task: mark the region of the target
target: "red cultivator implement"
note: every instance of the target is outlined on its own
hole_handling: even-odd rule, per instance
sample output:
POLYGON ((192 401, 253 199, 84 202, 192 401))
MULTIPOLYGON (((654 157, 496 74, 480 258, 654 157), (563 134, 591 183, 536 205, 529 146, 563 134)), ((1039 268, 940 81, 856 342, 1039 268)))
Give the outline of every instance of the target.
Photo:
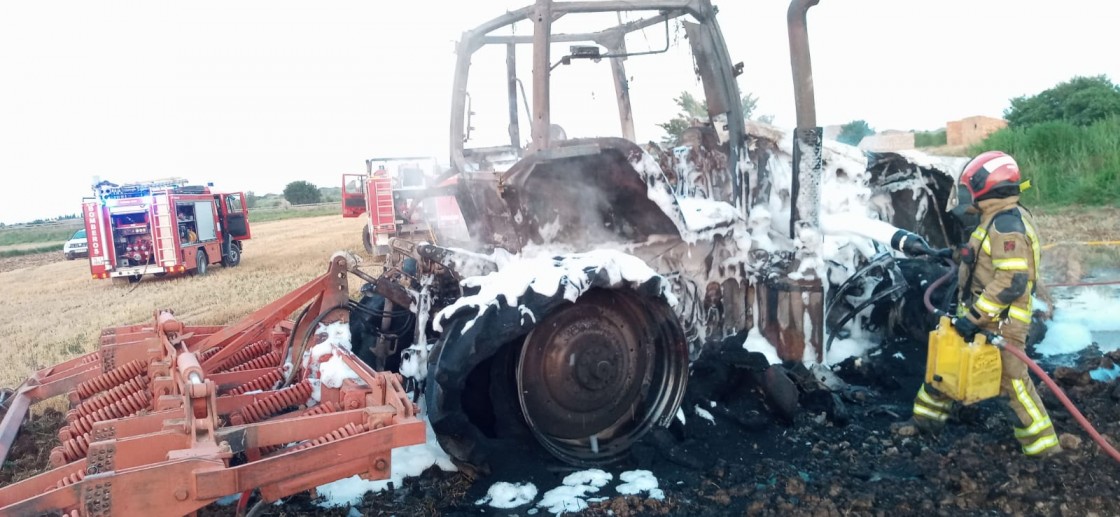
POLYGON ((225 496, 259 489, 262 500, 270 501, 357 473, 367 479, 388 478, 392 448, 424 442, 425 428, 396 374, 376 372, 320 331, 324 325, 347 322, 347 258, 336 255, 325 274, 230 326, 190 326, 177 321, 170 311, 157 311, 151 324, 103 330, 100 350, 34 373, 10 399, 0 429, 0 462, 5 458, 31 404, 59 395, 68 395, 70 406, 66 426, 59 431, 60 444, 50 452, 51 470, 0 489, 0 515, 184 515, 225 496), (286 318, 304 306, 294 324, 286 318))

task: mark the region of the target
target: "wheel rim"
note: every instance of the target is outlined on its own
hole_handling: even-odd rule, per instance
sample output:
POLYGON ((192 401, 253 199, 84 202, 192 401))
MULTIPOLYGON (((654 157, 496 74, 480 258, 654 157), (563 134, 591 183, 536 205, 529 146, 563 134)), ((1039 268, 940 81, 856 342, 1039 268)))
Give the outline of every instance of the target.
POLYGON ((239 261, 239 252, 236 246, 231 245, 229 253, 229 262, 232 264, 237 264, 239 261))
POLYGON ((679 406, 687 373, 687 352, 679 325, 668 311, 647 311, 648 300, 638 300, 634 295, 619 291, 595 290, 582 297, 577 303, 552 314, 531 332, 522 348, 517 370, 518 395, 522 410, 533 434, 546 449, 566 462, 582 465, 604 464, 615 461, 656 424, 679 406))

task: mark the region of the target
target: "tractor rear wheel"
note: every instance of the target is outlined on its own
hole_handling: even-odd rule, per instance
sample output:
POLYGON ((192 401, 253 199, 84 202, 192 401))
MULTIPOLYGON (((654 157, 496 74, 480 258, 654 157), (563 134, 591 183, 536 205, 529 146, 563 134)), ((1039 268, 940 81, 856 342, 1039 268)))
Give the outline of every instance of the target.
POLYGON ((655 426, 667 423, 681 402, 687 378, 688 359, 685 338, 676 317, 664 302, 640 297, 628 291, 610 290, 591 290, 573 304, 551 313, 526 336, 516 368, 517 395, 526 421, 534 436, 549 452, 566 462, 579 465, 603 465, 621 459, 633 444, 655 426))

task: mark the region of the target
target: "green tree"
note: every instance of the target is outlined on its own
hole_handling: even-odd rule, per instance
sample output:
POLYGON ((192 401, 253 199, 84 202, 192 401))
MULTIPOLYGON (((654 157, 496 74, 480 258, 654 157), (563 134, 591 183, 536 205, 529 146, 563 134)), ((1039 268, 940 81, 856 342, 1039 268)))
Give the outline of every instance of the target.
POLYGON ((285 188, 283 192, 284 198, 293 205, 320 203, 321 199, 321 194, 318 188, 310 182, 301 180, 289 183, 285 188))
POLYGON ((866 121, 862 120, 854 120, 842 126, 839 134, 836 139, 843 143, 854 146, 859 144, 862 139, 867 136, 874 135, 875 131, 870 127, 866 121))
POLYGON ((256 208, 258 200, 258 196, 256 195, 254 191, 247 191, 245 196, 247 208, 256 208))
MULTIPOLYGON (((684 91, 678 97, 674 98, 674 102, 680 110, 675 117, 666 122, 657 124, 667 134, 662 139, 663 144, 669 146, 676 145, 682 133, 694 125, 693 120, 704 121, 708 120, 708 110, 705 102, 698 100, 689 91, 684 91)), ((750 120, 757 107, 758 98, 752 94, 748 93, 741 98, 741 110, 745 120, 750 120)), ((773 118, 770 114, 758 118, 761 122, 771 123, 773 118)))
POLYGON ((1086 126, 1095 122, 1120 113, 1120 86, 1112 83, 1105 75, 1091 77, 1075 77, 1033 96, 1022 96, 1011 99, 1010 106, 1003 114, 1011 127, 1023 127, 1051 121, 1066 121, 1076 126, 1086 126))

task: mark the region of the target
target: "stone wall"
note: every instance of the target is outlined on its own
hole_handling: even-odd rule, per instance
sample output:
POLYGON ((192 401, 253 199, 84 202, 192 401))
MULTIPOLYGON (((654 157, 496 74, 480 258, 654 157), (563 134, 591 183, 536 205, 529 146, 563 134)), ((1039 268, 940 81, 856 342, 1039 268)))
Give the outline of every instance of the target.
POLYGON ((993 132, 1007 126, 1007 121, 1000 119, 983 116, 974 116, 955 121, 947 122, 946 131, 947 145, 971 145, 981 141, 993 132))

